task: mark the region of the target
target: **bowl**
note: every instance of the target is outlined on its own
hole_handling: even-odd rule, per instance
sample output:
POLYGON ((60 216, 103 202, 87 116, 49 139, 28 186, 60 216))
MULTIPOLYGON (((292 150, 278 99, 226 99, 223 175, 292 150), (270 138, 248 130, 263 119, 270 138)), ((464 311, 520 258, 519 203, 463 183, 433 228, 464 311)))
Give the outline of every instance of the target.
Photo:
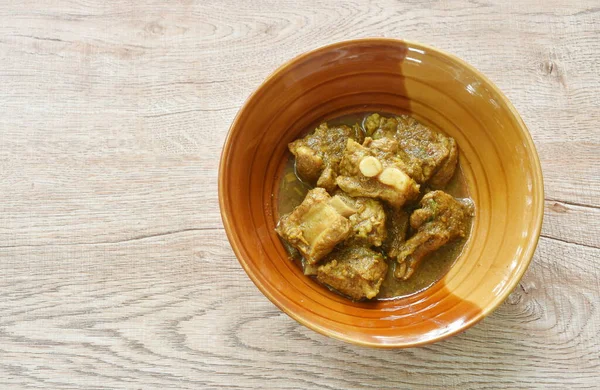
POLYGON ((248 99, 235 118, 223 148, 219 171, 219 199, 223 224, 232 247, 243 268, 262 293, 283 311, 302 324, 322 334, 359 345, 378 347, 413 347, 441 340, 464 330, 478 322, 501 304, 521 279, 531 260, 540 234, 543 212, 543 184, 539 159, 528 130, 511 103, 485 76, 459 58, 428 46, 408 41, 376 38, 340 42, 305 53, 284 64, 265 80, 248 99), (276 232, 278 176, 289 156, 287 145, 315 123, 349 113, 371 111, 411 114, 421 121, 454 137, 460 148, 459 162, 476 208, 471 234, 460 256, 447 274, 430 288, 405 298, 373 302, 353 302, 334 293, 304 275, 289 258, 276 232))

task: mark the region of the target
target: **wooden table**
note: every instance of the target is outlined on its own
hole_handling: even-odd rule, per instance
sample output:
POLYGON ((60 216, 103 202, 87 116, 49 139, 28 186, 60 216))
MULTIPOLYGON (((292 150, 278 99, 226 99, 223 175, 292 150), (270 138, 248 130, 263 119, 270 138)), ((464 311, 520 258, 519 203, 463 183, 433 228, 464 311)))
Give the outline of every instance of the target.
POLYGON ((600 388, 600 4, 597 0, 496 2, 480 1, 339 2, 286 0, 220 1, 3 1, 0 8, 0 388, 189 389, 225 387, 287 389, 394 388, 427 389, 600 388), (484 72, 512 100, 530 129, 542 162, 547 199, 543 231, 533 263, 519 286, 495 313, 463 334, 431 346, 406 350, 373 350, 348 345, 313 332, 284 315, 257 290, 236 261, 222 228, 217 201, 217 171, 221 147, 233 118, 241 104, 268 74, 292 56, 331 42, 366 36, 400 37, 419 41, 454 53, 484 72))

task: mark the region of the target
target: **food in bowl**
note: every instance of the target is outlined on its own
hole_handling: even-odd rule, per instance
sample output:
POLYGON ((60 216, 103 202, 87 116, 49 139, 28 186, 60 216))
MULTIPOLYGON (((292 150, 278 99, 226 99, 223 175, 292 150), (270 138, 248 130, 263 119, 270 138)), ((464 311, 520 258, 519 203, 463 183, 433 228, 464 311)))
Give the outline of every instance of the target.
POLYGON ((458 164, 458 146, 452 137, 430 128, 409 115, 370 114, 351 115, 322 123, 311 133, 290 143, 288 147, 293 156, 284 169, 279 190, 279 210, 282 214, 275 230, 284 241, 289 255, 302 268, 304 275, 312 277, 341 295, 356 300, 397 298, 411 294, 430 286, 442 277, 460 253, 470 229, 474 209, 458 164), (421 263, 430 263, 430 267, 420 267, 421 263))
MULTIPOLYGON (((219 171, 219 200, 224 227, 233 251, 247 275, 270 301, 298 322, 322 334, 359 345, 389 348, 412 347, 439 341, 471 327, 498 307, 517 285, 532 259, 541 228, 544 205, 543 178, 535 147, 525 125, 506 96, 480 72, 456 57, 423 44, 393 39, 371 38, 337 43, 302 54, 274 71, 247 100, 233 122, 223 148, 219 171), (475 210, 468 238, 451 267, 432 286, 402 298, 365 301, 346 299, 308 276, 293 262, 275 229, 280 215, 293 211, 280 209, 282 166, 291 163, 288 145, 325 120, 332 127, 331 119, 359 112, 409 114, 420 122, 453 138, 459 146, 459 175, 465 180, 468 194, 459 196, 472 198, 475 210)), ((424 259, 406 284, 412 283, 434 262, 424 259)), ((438 260, 453 243, 438 249, 438 260)))

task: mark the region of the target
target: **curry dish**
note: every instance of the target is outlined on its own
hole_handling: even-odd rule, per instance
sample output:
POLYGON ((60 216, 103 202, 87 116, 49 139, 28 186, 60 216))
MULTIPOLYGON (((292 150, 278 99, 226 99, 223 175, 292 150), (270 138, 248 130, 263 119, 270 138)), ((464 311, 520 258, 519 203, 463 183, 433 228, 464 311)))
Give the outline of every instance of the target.
POLYGON ((375 113, 368 115, 352 115, 320 124, 313 132, 288 144, 293 155, 284 170, 279 193, 279 210, 281 217, 276 229, 292 258, 298 262, 306 275, 314 278, 331 289, 353 300, 394 298, 411 294, 428 287, 445 274, 459 254, 469 233, 474 210, 458 162, 458 148, 454 139, 422 124, 408 115, 393 116, 375 113))

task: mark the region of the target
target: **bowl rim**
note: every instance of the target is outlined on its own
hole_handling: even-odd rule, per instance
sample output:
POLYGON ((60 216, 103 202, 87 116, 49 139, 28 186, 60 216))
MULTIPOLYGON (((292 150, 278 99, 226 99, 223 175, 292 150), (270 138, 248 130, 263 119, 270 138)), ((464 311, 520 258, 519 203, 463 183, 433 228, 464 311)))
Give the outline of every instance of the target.
POLYGON ((497 86, 481 72, 467 62, 456 56, 443 50, 411 40, 379 37, 363 38, 340 41, 324 45, 302 53, 285 62, 268 75, 244 102, 238 111, 230 127, 221 152, 218 173, 218 195, 221 218, 229 242, 239 262, 246 273, 259 290, 274 304, 282 311, 302 325, 326 336, 356 345, 388 349, 416 347, 433 343, 449 338, 470 328, 497 309, 513 291, 529 267, 538 244, 543 221, 544 209, 544 185, 541 165, 538 153, 528 128, 511 102, 497 86), (230 152, 232 141, 240 128, 238 123, 242 114, 247 108, 250 102, 256 97, 266 84, 293 65, 309 57, 319 53, 349 45, 364 44, 376 44, 401 45, 408 47, 414 47, 438 54, 451 60, 470 71, 486 83, 501 99, 515 120, 526 141, 527 146, 530 151, 533 173, 533 205, 537 204, 537 209, 533 209, 534 217, 532 233, 533 237, 529 238, 524 251, 521 256, 524 264, 509 281, 508 286, 502 295, 496 295, 490 304, 482 308, 478 314, 464 323, 458 328, 446 333, 424 340, 402 343, 383 343, 371 342, 336 333, 309 320, 289 309, 276 298, 258 279, 243 257, 238 247, 239 243, 233 231, 232 225, 229 219, 224 193, 225 181, 225 161, 230 152))

